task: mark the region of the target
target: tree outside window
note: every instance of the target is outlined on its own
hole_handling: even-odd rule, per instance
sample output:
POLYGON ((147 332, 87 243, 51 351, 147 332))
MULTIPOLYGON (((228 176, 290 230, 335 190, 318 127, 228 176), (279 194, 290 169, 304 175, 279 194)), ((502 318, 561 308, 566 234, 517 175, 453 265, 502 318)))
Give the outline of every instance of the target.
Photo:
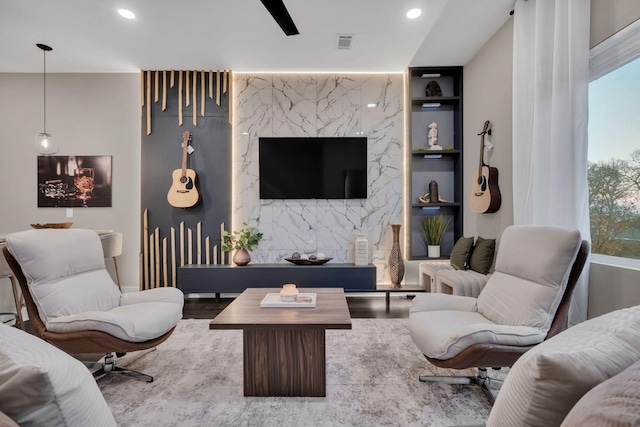
POLYGON ((589 158, 588 173, 590 218, 591 224, 592 252, 607 255, 640 259, 640 59, 635 60, 592 82, 589 89, 589 158))

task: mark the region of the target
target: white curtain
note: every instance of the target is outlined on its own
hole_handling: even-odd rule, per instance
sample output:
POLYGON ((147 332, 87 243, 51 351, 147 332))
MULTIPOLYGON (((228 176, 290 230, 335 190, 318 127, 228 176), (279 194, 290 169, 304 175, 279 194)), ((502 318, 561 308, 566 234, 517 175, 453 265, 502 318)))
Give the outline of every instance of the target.
MULTIPOLYGON (((589 57, 590 0, 517 0, 514 19, 513 102, 513 180, 514 224, 538 224, 567 226, 580 229, 584 239, 590 240, 587 175, 587 141, 589 57)), ((586 319, 588 302, 588 264, 576 288, 569 315, 569 324, 573 325, 586 319)))

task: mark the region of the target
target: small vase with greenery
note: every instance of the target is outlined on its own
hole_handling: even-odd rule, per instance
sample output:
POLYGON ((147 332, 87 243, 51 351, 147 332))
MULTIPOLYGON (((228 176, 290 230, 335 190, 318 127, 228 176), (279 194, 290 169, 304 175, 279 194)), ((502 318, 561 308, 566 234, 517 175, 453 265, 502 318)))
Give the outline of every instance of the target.
POLYGON ((222 250, 226 252, 236 251, 233 257, 233 260, 236 265, 241 266, 247 265, 251 260, 249 252, 257 247, 264 234, 256 231, 255 227, 251 227, 245 222, 243 222, 243 228, 238 231, 234 231, 231 233, 224 231, 222 235, 222 250))
POLYGON ((420 228, 428 250, 428 256, 434 258, 440 257, 440 246, 444 233, 448 228, 450 223, 450 219, 445 217, 441 214, 424 218, 420 224, 420 228))

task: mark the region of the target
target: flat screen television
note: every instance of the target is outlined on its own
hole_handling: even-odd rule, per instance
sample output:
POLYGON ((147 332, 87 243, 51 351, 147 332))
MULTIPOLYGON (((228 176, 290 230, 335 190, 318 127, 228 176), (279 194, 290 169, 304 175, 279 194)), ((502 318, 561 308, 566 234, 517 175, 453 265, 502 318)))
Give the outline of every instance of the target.
POLYGON ((261 199, 367 199, 367 137, 260 137, 259 142, 259 190, 261 199))

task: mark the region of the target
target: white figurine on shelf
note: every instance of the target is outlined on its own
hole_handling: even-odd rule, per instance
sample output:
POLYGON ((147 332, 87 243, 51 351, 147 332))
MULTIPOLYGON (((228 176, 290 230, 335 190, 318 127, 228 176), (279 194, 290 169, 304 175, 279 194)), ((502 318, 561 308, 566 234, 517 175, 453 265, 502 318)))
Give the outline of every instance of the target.
POLYGON ((442 146, 438 145, 438 132, 437 125, 434 121, 429 125, 428 140, 429 150, 442 150, 443 148, 442 146))

